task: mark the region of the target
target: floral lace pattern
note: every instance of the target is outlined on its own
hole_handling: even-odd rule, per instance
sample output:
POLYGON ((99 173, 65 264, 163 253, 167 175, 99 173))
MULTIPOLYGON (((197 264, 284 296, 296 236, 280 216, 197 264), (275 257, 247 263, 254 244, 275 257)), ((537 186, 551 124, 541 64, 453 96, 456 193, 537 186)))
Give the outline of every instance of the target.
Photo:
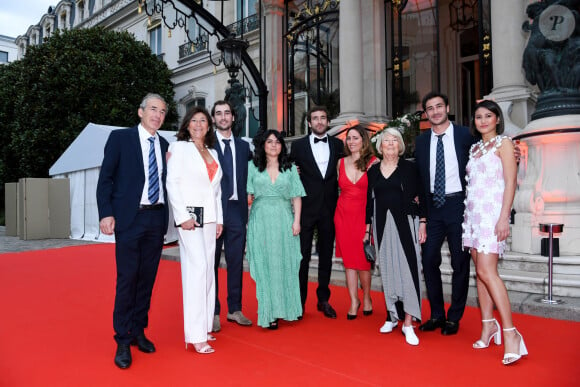
POLYGON ((484 144, 481 140, 470 148, 470 155, 466 170, 467 189, 466 196, 462 238, 464 247, 473 247, 479 252, 503 255, 506 243, 505 241, 498 242, 495 233, 495 227, 500 214, 504 190, 504 180, 502 163, 496 152, 500 147, 502 142, 508 136, 498 136, 484 144))

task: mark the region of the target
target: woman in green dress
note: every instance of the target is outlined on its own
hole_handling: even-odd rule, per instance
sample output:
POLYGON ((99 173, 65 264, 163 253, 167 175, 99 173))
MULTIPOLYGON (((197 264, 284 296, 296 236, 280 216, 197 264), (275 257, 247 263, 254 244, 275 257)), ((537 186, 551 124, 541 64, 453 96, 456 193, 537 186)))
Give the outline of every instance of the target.
POLYGON ((265 328, 278 329, 278 318, 290 321, 297 320, 302 313, 299 284, 299 270, 301 258, 299 235, 300 229, 301 198, 305 193, 296 168, 288 159, 286 146, 281 133, 275 130, 268 130, 255 138, 255 148, 254 159, 249 162, 247 188, 251 208, 248 224, 246 256, 250 266, 250 273, 256 284, 256 294, 258 302, 258 325, 265 328))

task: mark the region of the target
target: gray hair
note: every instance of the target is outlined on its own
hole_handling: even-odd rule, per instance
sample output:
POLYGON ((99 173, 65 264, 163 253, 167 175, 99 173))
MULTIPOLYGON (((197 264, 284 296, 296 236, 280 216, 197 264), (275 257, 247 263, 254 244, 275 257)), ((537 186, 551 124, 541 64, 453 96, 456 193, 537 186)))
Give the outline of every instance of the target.
POLYGON ((395 137, 399 146, 399 156, 403 155, 405 151, 405 145, 399 128, 387 127, 377 135, 377 139, 376 148, 378 153, 382 156, 382 142, 385 136, 390 135, 395 137))
POLYGON ((167 107, 167 104, 164 98, 158 94, 154 93, 148 93, 143 99, 139 107, 139 108, 144 110, 147 106, 147 102, 152 99, 154 99, 161 100, 167 107))

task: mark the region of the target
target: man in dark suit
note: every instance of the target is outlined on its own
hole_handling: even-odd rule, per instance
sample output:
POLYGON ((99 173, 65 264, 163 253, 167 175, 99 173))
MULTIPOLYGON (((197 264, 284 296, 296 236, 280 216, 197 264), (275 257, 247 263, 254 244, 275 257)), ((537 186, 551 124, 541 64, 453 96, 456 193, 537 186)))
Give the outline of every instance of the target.
POLYGON ((232 135, 232 125, 234 121, 233 109, 229 102, 222 100, 215 102, 211 112, 216 129, 217 142, 214 146, 224 173, 221 181, 223 218, 223 231, 221 236, 217 239, 215 257, 216 298, 213 327, 214 332, 220 331, 221 327, 219 316, 221 308, 218 295, 218 271, 223 245, 227 267, 227 297, 228 309, 227 320, 243 326, 252 326, 252 321, 242 314, 242 292, 243 260, 246 238, 246 227, 248 218, 247 181, 248 165, 251 155, 248 143, 232 135))
POLYGON ((456 334, 459 328, 459 321, 463 315, 467 298, 470 263, 469 253, 462 248, 462 226, 464 210, 466 165, 468 161, 470 147, 475 141, 468 128, 451 123, 448 117, 449 107, 447 95, 432 92, 423 97, 423 108, 428 119, 432 125, 431 129, 417 137, 415 154, 425 192, 423 200, 427 202, 427 238, 422 247, 422 265, 431 311, 430 319, 418 328, 422 331, 432 331, 440 327, 443 335, 456 334), (441 263, 441 246, 447 237, 453 271, 452 278, 452 294, 451 305, 446 316, 444 306, 442 283, 440 267, 441 263))
POLYGON ((344 145, 342 141, 327 135, 329 124, 327 107, 313 106, 307 114, 307 120, 311 133, 293 143, 291 147, 291 157, 299 169, 300 177, 307 195, 302 200, 302 207, 300 239, 302 258, 299 275, 302 306, 304 311, 307 295, 309 265, 311 258, 311 252, 314 230, 317 229, 317 249, 319 257, 317 299, 318 297, 317 309, 330 318, 336 318, 336 312, 329 303, 330 293, 329 286, 335 235, 334 222, 334 217, 338 196, 337 167, 338 160, 344 156, 344 145))
POLYGON ((169 143, 157 133, 164 121, 168 107, 163 98, 156 94, 148 94, 143 100, 138 110, 141 121, 139 125, 128 129, 121 129, 112 131, 106 143, 97 188, 97 199, 101 232, 108 235, 115 233, 115 243, 117 276, 113 323, 117 345, 115 364, 122 369, 128 368, 132 361, 130 345, 136 345, 140 351, 147 353, 155 352, 155 345, 145 337, 144 330, 148 325, 148 316, 153 286, 155 281, 168 222, 167 194, 165 189, 166 173, 166 154, 169 143))

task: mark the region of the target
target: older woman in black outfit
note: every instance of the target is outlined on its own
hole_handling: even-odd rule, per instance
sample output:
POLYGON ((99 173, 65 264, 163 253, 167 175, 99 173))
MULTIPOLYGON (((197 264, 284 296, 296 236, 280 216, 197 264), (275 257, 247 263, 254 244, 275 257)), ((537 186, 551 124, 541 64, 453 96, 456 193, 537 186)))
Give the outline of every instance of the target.
POLYGON ((383 286, 387 311, 387 321, 380 329, 380 333, 389 333, 396 327, 398 320, 404 319, 402 331, 408 344, 417 346, 419 341, 413 329, 412 320, 421 320, 420 279, 420 258, 419 245, 426 240, 426 217, 425 200, 421 199, 418 205, 416 199, 424 196, 416 164, 401 157, 406 149, 400 132, 395 128, 386 128, 377 135, 377 150, 382 159, 380 163, 372 166, 367 173, 368 181, 365 240, 367 240, 372 229, 383 286), (402 304, 403 316, 399 315, 397 304, 402 304))

